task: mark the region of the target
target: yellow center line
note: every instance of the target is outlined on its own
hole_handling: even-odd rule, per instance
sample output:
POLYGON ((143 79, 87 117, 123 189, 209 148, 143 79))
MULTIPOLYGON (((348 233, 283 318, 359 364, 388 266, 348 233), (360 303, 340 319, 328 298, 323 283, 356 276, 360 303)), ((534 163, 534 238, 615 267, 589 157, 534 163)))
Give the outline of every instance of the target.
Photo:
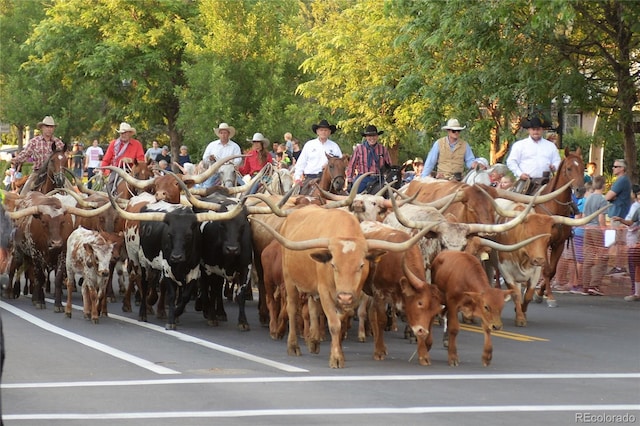
MULTIPOLYGON (((494 336, 513 340, 526 342, 539 341, 550 341, 546 339, 522 334, 504 331, 495 331, 495 330, 490 333, 494 336)), ((462 330, 480 333, 484 333, 483 329, 478 326, 473 326, 461 324, 459 325, 462 330)))

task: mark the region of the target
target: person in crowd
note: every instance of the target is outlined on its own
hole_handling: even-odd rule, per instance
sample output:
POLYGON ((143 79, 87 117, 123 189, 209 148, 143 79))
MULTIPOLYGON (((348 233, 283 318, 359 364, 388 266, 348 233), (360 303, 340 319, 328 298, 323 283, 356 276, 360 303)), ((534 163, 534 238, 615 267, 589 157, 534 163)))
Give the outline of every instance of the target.
MULTIPOLYGON (((612 204, 608 211, 609 218, 618 217, 626 217, 629 211, 632 202, 631 197, 631 189, 632 185, 630 180, 626 173, 626 161, 623 159, 616 159, 613 164, 613 175, 616 178, 610 189, 605 195, 605 199, 612 204)), ((622 263, 626 256, 625 251, 626 249, 622 232, 616 232, 616 241, 611 247, 612 255, 616 262, 610 273, 610 274, 626 272, 626 266, 622 263)), ((620 228, 620 222, 612 219, 611 224, 614 228, 620 228)))
POLYGON ((252 143, 252 149, 248 152, 248 156, 244 158, 243 164, 239 168, 240 175, 253 177, 260 172, 267 163, 271 163, 273 159, 269 151, 270 141, 261 133, 254 133, 252 139, 247 139, 247 141, 252 143))
POLYGON ((167 170, 169 164, 166 160, 162 159, 161 159, 157 162, 158 166, 158 174, 160 175, 164 175, 167 170))
MULTIPOLYGON (((583 284, 582 294, 600 296, 603 294, 599 287, 606 270, 608 259, 608 252, 604 245, 604 230, 606 226, 606 222, 605 213, 601 213, 585 226, 584 255, 584 262, 582 286, 583 284)), ((608 204, 603 193, 605 185, 605 177, 598 175, 593 178, 593 192, 586 200, 584 206, 584 215, 589 216, 608 204)))
POLYGON ((487 185, 491 185, 491 179, 488 171, 489 163, 487 159, 482 157, 479 157, 474 160, 475 165, 467 174, 463 180, 464 183, 471 185, 478 183, 487 185))
POLYGON ((56 127, 54 119, 50 116, 45 116, 43 120, 37 124, 37 128, 40 130, 40 134, 31 139, 24 148, 11 161, 12 166, 19 171, 23 163, 29 160, 32 162, 32 171, 26 182, 22 187, 21 194, 25 194, 30 191, 34 183, 38 171, 43 165, 53 151, 53 145, 58 150, 64 150, 65 146, 64 142, 53 135, 56 127))
POLYGON ((592 179, 596 171, 597 167, 596 163, 594 162, 588 162, 586 166, 586 172, 584 176, 584 183, 588 183, 592 182, 592 179))
POLYGON ((159 146, 158 142, 154 140, 152 143, 152 147, 146 150, 145 157, 146 161, 150 160, 155 163, 156 161, 157 163, 156 157, 160 154, 161 154, 162 150, 159 146))
POLYGON ((293 146, 292 155, 293 164, 295 165, 301 153, 301 149, 300 142, 296 139, 294 138, 292 142, 293 146))
POLYGON ((155 160, 157 164, 158 163, 162 160, 163 160, 168 164, 172 164, 171 156, 169 148, 167 145, 163 145, 161 149, 161 153, 157 155, 155 160))
POLYGON ((290 132, 286 132, 284 135, 284 144, 285 150, 288 156, 292 158, 293 150, 293 136, 290 132))
POLYGON ((302 177, 306 180, 320 177, 321 172, 328 162, 327 155, 335 157, 342 157, 340 146, 328 137, 337 130, 336 125, 331 125, 325 118, 317 124, 312 124, 312 132, 316 134, 317 138, 307 141, 303 147, 295 167, 294 179, 297 184, 302 183, 302 177))
POLYGON ((475 165, 475 157, 469 144, 460 138, 460 134, 467 126, 461 126, 457 119, 453 118, 448 120, 446 125, 441 128, 447 131, 447 135, 434 142, 424 162, 424 168, 421 174, 423 178, 431 175, 436 169, 435 177, 439 179, 453 179, 461 181, 465 167, 471 170, 475 165))
POLYGON ((424 167, 423 159, 417 157, 413 160, 409 159, 403 164, 401 169, 403 185, 410 182, 417 177, 419 178, 424 167))
POLYGON ((633 202, 625 219, 617 216, 611 218, 612 221, 617 221, 626 226, 626 237, 627 255, 631 284, 631 294, 624 297, 624 301, 640 301, 640 185, 634 184, 632 187, 632 196, 633 202))
MULTIPOLYGON (((218 160, 235 155, 242 155, 241 147, 231 139, 236 134, 236 129, 228 124, 223 122, 213 130, 219 139, 213 141, 208 144, 203 154, 202 160, 207 169, 218 160)), ((220 176, 217 172, 201 185, 206 188, 213 186, 220 176)), ((241 156, 230 161, 236 169, 240 166, 243 160, 241 156)), ((237 184, 242 186, 242 180, 238 178, 237 184)))
POLYGON ((515 182, 513 177, 509 175, 505 175, 500 178, 499 187, 500 189, 509 190, 513 187, 515 182))
POLYGON ((180 147, 177 164, 183 167, 185 163, 192 163, 190 156, 188 152, 188 148, 185 144, 180 147))
MULTIPOLYGON (((122 122, 117 131, 118 137, 110 142, 106 152, 101 162, 101 167, 112 166, 124 168, 135 160, 139 162, 145 162, 145 157, 143 147, 139 140, 132 138, 136 133, 136 129, 132 127, 126 122, 122 122)), ((116 174, 110 173, 107 185, 110 190, 115 190, 114 185, 116 174)))
POLYGON ((490 185, 494 187, 499 187, 500 185, 501 179, 509 174, 509 168, 504 164, 500 163, 496 163, 488 170, 490 181, 490 185))
POLYGON ((99 141, 96 139, 94 139, 91 146, 87 148, 85 155, 85 162, 84 167, 87 171, 88 187, 90 190, 93 186, 92 178, 95 173, 95 169, 100 166, 101 161, 104 154, 103 148, 99 146, 99 141))
POLYGON ((72 151, 68 153, 69 161, 69 167, 73 172, 74 176, 79 179, 82 179, 84 168, 84 158, 85 156, 81 142, 75 141, 72 147, 72 151))
POLYGON ((350 187, 362 174, 369 173, 373 174, 364 178, 357 189, 357 193, 361 193, 371 184, 377 181, 384 181, 381 171, 385 166, 387 167, 391 165, 391 161, 389 153, 386 147, 379 142, 379 136, 385 131, 379 131, 375 125, 368 125, 360 135, 365 139, 362 143, 357 145, 346 170, 346 176, 350 187))
POLYGON ((548 182, 550 174, 558 169, 561 159, 556 146, 553 142, 547 140, 542 137, 543 128, 545 125, 538 116, 524 122, 522 127, 528 130, 528 137, 514 143, 508 156, 506 164, 513 174, 519 180, 516 184, 516 191, 530 193, 536 190, 540 186, 548 182))
POLYGON ((286 149, 284 144, 280 144, 276 150, 276 159, 278 163, 282 162, 287 164, 287 168, 291 165, 292 161, 286 149))

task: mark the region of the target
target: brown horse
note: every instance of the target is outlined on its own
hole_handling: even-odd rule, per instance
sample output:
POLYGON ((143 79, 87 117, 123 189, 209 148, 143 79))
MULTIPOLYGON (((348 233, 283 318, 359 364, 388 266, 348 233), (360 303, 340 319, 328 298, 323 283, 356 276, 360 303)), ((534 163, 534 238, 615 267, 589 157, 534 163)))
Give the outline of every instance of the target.
POLYGON ((334 194, 338 194, 343 195, 346 181, 346 169, 348 165, 350 157, 348 154, 341 157, 334 157, 326 154, 328 162, 324 168, 319 178, 306 179, 300 190, 300 195, 321 196, 321 194, 317 187, 334 194))
MULTIPOLYGON (((568 217, 575 213, 572 198, 572 190, 584 187, 584 171, 585 167, 582 157, 580 148, 572 152, 567 149, 565 151, 565 159, 561 162, 557 172, 543 190, 541 195, 553 192, 573 180, 571 187, 566 190, 553 200, 535 206, 535 212, 540 214, 559 215, 568 217)), ((550 282, 555 275, 557 266, 566 242, 571 235, 571 227, 566 225, 554 224, 550 241, 550 253, 542 272, 544 282, 534 296, 536 302, 540 303, 546 292, 548 306, 555 307, 557 303, 551 291, 550 282)))
MULTIPOLYGON (((145 181, 154 177, 153 171, 151 167, 152 160, 145 162, 138 162, 135 158, 132 163, 124 163, 124 169, 134 178, 139 181, 145 181)), ((116 189, 115 193, 121 198, 126 199, 130 199, 141 191, 137 188, 128 184, 123 178, 116 178, 116 189)), ((147 188, 145 189, 149 190, 152 188, 147 188)))
POLYGON ((62 150, 56 149, 56 143, 52 144, 53 151, 39 170, 35 172, 36 174, 32 188, 29 190, 40 192, 46 194, 57 188, 63 188, 67 180, 65 173, 72 173, 65 169, 67 164, 66 145, 62 150))

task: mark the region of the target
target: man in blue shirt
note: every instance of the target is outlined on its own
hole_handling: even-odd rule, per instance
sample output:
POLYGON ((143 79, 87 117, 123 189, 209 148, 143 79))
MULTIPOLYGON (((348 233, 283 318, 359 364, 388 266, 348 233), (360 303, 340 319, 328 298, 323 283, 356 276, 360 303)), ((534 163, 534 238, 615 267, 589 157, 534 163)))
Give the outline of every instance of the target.
POLYGON ((626 217, 627 214, 631 205, 631 182, 629 178, 626 174, 626 161, 623 159, 615 159, 613 166, 613 174, 616 178, 609 191, 605 195, 605 199, 611 203, 611 206, 608 211, 609 217, 626 217))

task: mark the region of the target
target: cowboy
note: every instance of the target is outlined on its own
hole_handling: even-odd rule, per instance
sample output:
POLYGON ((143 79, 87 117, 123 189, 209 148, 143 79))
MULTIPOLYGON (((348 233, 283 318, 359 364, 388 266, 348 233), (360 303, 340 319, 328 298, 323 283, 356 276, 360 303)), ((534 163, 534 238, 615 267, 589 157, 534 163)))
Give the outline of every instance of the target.
POLYGON ((312 130, 318 137, 310 140, 305 144, 296 163, 294 179, 297 184, 302 183, 302 177, 304 174, 305 180, 310 179, 319 178, 322 171, 328 162, 327 155, 340 158, 343 156, 339 146, 333 141, 329 139, 329 136, 334 133, 337 129, 335 125, 330 125, 326 119, 322 119, 318 124, 312 124, 312 130))
POLYGON ((457 180, 461 180, 465 165, 469 170, 475 166, 475 157, 469 144, 460 138, 460 132, 466 128, 466 126, 462 127, 457 119, 453 118, 448 120, 446 125, 441 128, 447 131, 447 135, 434 142, 425 161, 425 165, 420 177, 427 177, 437 168, 435 177, 439 179, 457 180))
POLYGON ((534 117, 533 119, 525 120, 522 127, 528 129, 529 137, 515 142, 507 159, 506 164, 513 174, 519 180, 516 184, 516 191, 530 193, 540 186, 545 184, 548 180, 551 173, 556 171, 560 165, 561 159, 556 146, 554 143, 542 137, 543 128, 547 127, 543 122, 540 117, 534 117))
MULTIPOLYGON (((132 138, 136 133, 136 129, 132 127, 126 122, 121 122, 118 131, 119 137, 111 141, 101 162, 101 167, 112 166, 123 168, 128 164, 136 160, 140 163, 145 163, 145 155, 141 142, 132 138)), ((115 189, 115 181, 117 174, 114 173, 109 175, 108 188, 115 189)), ((105 173, 109 174, 107 169, 105 173)))
POLYGON ((56 125, 52 116, 45 116, 43 120, 36 125, 40 131, 40 135, 36 136, 30 140, 26 146, 11 160, 11 164, 19 171, 23 163, 30 159, 32 163, 32 172, 21 190, 21 194, 26 194, 32 187, 37 173, 33 173, 40 169, 54 150, 58 150, 62 151, 66 149, 64 142, 53 135, 56 125))
POLYGON ((381 180, 381 169, 391 165, 390 155, 386 147, 378 143, 379 137, 385 131, 378 131, 377 127, 373 125, 369 125, 361 134, 365 139, 361 144, 357 145, 351 158, 346 171, 346 175, 350 186, 360 175, 371 172, 372 174, 363 179, 358 188, 357 192, 362 193, 370 184, 372 185, 381 180))
MULTIPOLYGON (((203 162, 205 167, 209 167, 218 160, 230 156, 242 154, 241 149, 237 143, 230 139, 237 133, 235 128, 223 122, 218 127, 214 129, 215 134, 220 138, 209 143, 206 148, 203 154, 203 162)), ((206 188, 213 186, 214 182, 220 177, 217 172, 201 185, 206 188)), ((231 162, 237 170, 242 162, 242 157, 231 160, 231 162)), ((238 175, 238 186, 243 184, 238 175)))

